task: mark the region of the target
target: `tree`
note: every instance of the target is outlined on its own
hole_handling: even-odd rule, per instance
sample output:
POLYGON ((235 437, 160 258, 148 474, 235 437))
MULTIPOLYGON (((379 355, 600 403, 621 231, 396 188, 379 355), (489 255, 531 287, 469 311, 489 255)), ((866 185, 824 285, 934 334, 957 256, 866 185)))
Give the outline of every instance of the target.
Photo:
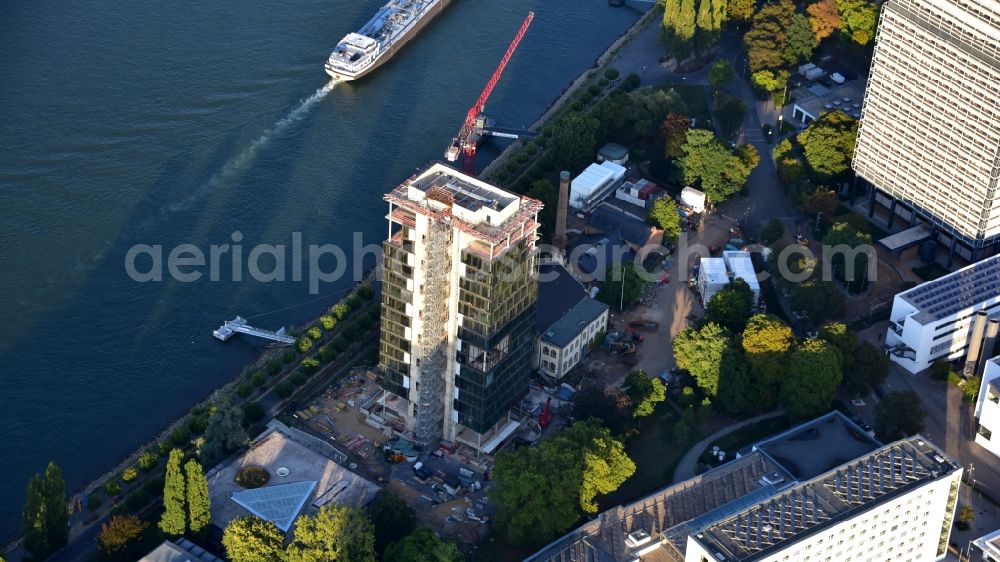
POLYGON ((677 23, 680 10, 680 0, 665 0, 664 7, 664 15, 662 21, 662 28, 669 33, 672 33, 677 23))
POLYGON ((698 0, 698 9, 696 17, 696 25, 702 39, 712 31, 713 23, 712 0, 698 0))
POLYGON ((794 285, 791 292, 791 301, 795 311, 801 311, 808 315, 814 324, 829 320, 834 320, 843 317, 845 304, 842 294, 832 282, 810 279, 804 282, 794 285))
POLYGON ((898 440, 923 431, 925 412, 920 398, 914 391, 892 391, 876 406, 876 417, 874 429, 879 439, 886 443, 898 440))
POLYGON ((665 154, 668 159, 676 159, 681 157, 685 154, 682 148, 686 141, 687 133, 691 126, 691 119, 686 115, 675 113, 669 113, 661 125, 660 129, 664 139, 665 145, 665 154))
POLYGON ((729 0, 727 8, 727 13, 730 19, 741 21, 747 21, 752 17, 756 4, 756 0, 729 0))
POLYGON ((885 383, 888 375, 890 366, 888 357, 872 344, 864 341, 855 351, 853 357, 853 364, 851 368, 844 371, 844 384, 847 391, 853 395, 861 396, 869 394, 877 387, 885 383))
POLYGON ((44 476, 45 515, 49 544, 53 551, 63 547, 67 543, 69 534, 68 515, 69 517, 65 495, 65 484, 58 466, 53 461, 47 465, 44 476))
POLYGON ((717 139, 712 132, 702 129, 693 129, 688 131, 685 144, 681 147, 685 155, 677 161, 682 174, 682 179, 689 186, 700 179, 702 189, 708 196, 711 201, 717 204, 722 202, 743 187, 750 172, 739 158, 717 139))
POLYGON ((877 259, 873 245, 873 240, 870 235, 859 232, 846 223, 837 222, 824 237, 824 244, 832 249, 831 266, 836 277, 847 284, 850 293, 859 293, 864 291, 868 284, 870 269, 874 268, 877 259), (848 263, 848 254, 853 254, 853 259, 848 263))
POLYGON ((806 16, 796 13, 791 16, 790 24, 787 33, 787 41, 785 58, 787 62, 792 63, 808 61, 811 57, 814 50, 818 44, 818 41, 814 35, 810 22, 806 16))
POLYGON ((320 508, 314 516, 301 516, 297 518, 294 539, 286 548, 286 558, 288 562, 375 562, 374 531, 372 524, 365 516, 362 510, 343 505, 335 505, 327 504, 320 508))
POLYGON ((581 169, 592 160, 597 140, 597 133, 600 123, 595 119, 576 112, 571 112, 557 122, 549 146, 549 150, 559 167, 570 169, 581 169))
POLYGON ((764 5, 754 16, 749 30, 744 37, 744 45, 747 51, 748 65, 752 73, 764 70, 774 70, 782 67, 788 63, 785 57, 785 52, 787 44, 787 32, 791 25, 792 16, 795 12, 795 7, 791 0, 771 0, 764 5))
POLYGON ((866 0, 836 0, 837 8, 840 19, 840 30, 843 36, 847 37, 858 45, 865 46, 874 39, 878 20, 878 8, 866 0))
POLYGON ((453 542, 442 540, 429 529, 420 527, 400 541, 390 545, 386 550, 383 562, 463 562, 465 558, 453 542))
POLYGON ((821 212, 823 217, 832 218, 832 217, 839 205, 839 199, 837 195, 833 190, 821 187, 817 187, 814 192, 805 198, 802 203, 803 210, 816 218, 821 212))
POLYGON ((770 407, 772 401, 770 389, 764 385, 756 384, 752 379, 749 365, 743 355, 735 347, 729 347, 723 354, 719 367, 718 393, 712 404, 731 414, 738 415, 757 410, 770 407))
POLYGON ((858 346, 858 337, 856 333, 848 328, 843 322, 830 322, 823 325, 819 331, 819 337, 832 345, 837 352, 842 370, 846 373, 848 368, 852 367, 854 360, 854 354, 858 346))
POLYGON ((523 448, 513 453, 498 453, 493 476, 495 483, 491 498, 495 497, 499 507, 498 522, 502 531, 512 543, 524 545, 539 545, 562 533, 578 521, 581 510, 588 513, 596 512, 595 496, 613 491, 634 473, 635 465, 625 453, 623 444, 612 437, 609 431, 594 421, 576 423, 559 431, 536 446, 523 448))
POLYGON ((768 93, 778 92, 786 86, 789 76, 787 71, 782 69, 776 70, 766 70, 755 71, 751 76, 751 82, 758 91, 768 93))
POLYGON ((27 496, 22 513, 22 531, 25 548, 37 559, 43 559, 66 544, 68 537, 68 513, 65 497, 65 486, 59 467, 53 462, 49 462, 43 475, 35 474, 28 483, 27 496))
POLYGON ((753 144, 748 143, 740 146, 735 150, 735 154, 748 173, 753 171, 760 162, 760 155, 756 148, 753 144))
POLYGON ((377 554, 382 555, 390 544, 400 541, 416 529, 416 522, 414 510, 399 496, 388 490, 383 490, 366 508, 367 514, 373 525, 375 534, 374 548, 377 554))
POLYGON ((707 304, 705 316, 707 321, 716 323, 734 332, 741 332, 746 326, 747 321, 751 315, 754 304, 754 293, 746 281, 737 277, 712 296, 707 304))
POLYGON ((814 176, 820 180, 830 179, 845 173, 849 170, 850 163, 853 158, 859 122, 841 111, 828 111, 823 113, 796 137, 802 147, 806 162, 814 176))
POLYGON ((637 418, 651 415, 657 405, 665 400, 665 386, 659 378, 650 378, 642 369, 632 372, 627 376, 624 382, 627 394, 631 403, 633 416, 637 418))
POLYGON ((662 197, 653 201, 647 218, 648 222, 651 222, 663 230, 663 239, 664 243, 669 243, 677 240, 681 232, 680 217, 675 204, 671 198, 667 197, 662 197))
POLYGON ((181 469, 183 454, 180 449, 172 449, 167 460, 163 497, 164 510, 158 525, 165 534, 173 536, 179 536, 184 534, 186 529, 185 497, 185 481, 181 469))
POLYGON ((199 458, 206 465, 211 466, 230 452, 246 444, 249 440, 246 431, 242 425, 242 414, 239 408, 233 405, 229 396, 222 396, 214 407, 214 411, 209 418, 208 425, 203 435, 204 439, 198 451, 199 458))
POLYGON ((625 307, 640 299, 645 288, 646 283, 638 273, 633 262, 624 264, 615 264, 607 270, 607 275, 603 288, 598 295, 598 299, 608 304, 614 309, 620 311, 625 307))
POLYGON ((707 76, 709 83, 716 89, 720 89, 734 79, 735 75, 732 65, 728 59, 721 59, 709 68, 707 76))
POLYGON ((630 427, 633 416, 632 402, 622 388, 603 384, 595 381, 583 384, 573 397, 571 415, 574 420, 582 421, 591 418, 597 419, 614 434, 622 434, 630 427))
POLYGON ((840 16, 837 7, 837 0, 820 0, 806 7, 809 22, 815 38, 818 42, 830 36, 840 25, 840 16))
POLYGON ((285 538, 283 533, 272 523, 253 516, 236 517, 228 524, 223 532, 222 543, 225 548, 228 559, 232 562, 277 562, 286 560, 283 544, 285 538))
POLYGON ((719 123, 720 127, 725 135, 733 135, 743 122, 746 114, 746 107, 743 101, 739 97, 730 95, 720 91, 714 93, 712 114, 719 123))
POLYGON ((696 19, 696 15, 695 0, 680 0, 679 10, 676 23, 673 29, 673 34, 674 40, 671 46, 671 50, 676 57, 682 59, 687 57, 691 53, 693 46, 693 40, 697 28, 696 19))
POLYGON ((741 345, 755 377, 761 385, 770 386, 778 384, 787 367, 787 358, 795 342, 795 337, 790 327, 777 317, 772 315, 757 314, 750 318, 742 335, 741 345))
POLYGON ((762 243, 769 245, 780 240, 784 235, 785 231, 781 222, 777 219, 773 219, 762 229, 759 236, 762 243))
POLYGON ((48 523, 46 519, 45 484, 41 475, 36 473, 29 481, 27 491, 27 496, 22 514, 22 531, 25 547, 35 558, 43 559, 53 551, 50 541, 48 523))
POLYGON ((788 417, 794 420, 802 420, 811 418, 828 411, 836 390, 842 379, 842 373, 839 363, 839 358, 834 348, 823 339, 807 339, 790 354, 788 371, 781 385, 781 395, 788 417))
POLYGON ((139 536, 147 526, 146 522, 133 515, 113 515, 108 521, 102 524, 97 540, 100 549, 108 553, 114 552, 122 549, 139 536))
MULTIPOLYGON (((712 8, 712 31, 717 32, 721 30, 723 24, 727 18, 728 0, 711 0, 712 8)), ((717 33, 713 33, 713 38, 717 37, 717 33)))
POLYGON ((663 121, 672 113, 682 113, 688 110, 679 94, 673 89, 668 90, 656 89, 645 89, 628 92, 628 112, 625 123, 630 123, 633 130, 640 139, 652 139, 663 121))
POLYGON ((202 466, 194 459, 190 459, 184 466, 186 478, 186 500, 188 511, 188 528, 193 532, 198 533, 211 523, 210 501, 207 481, 203 472, 202 466))
POLYGON ((677 366, 691 373, 700 389, 709 396, 716 396, 718 389, 720 368, 724 355, 731 344, 729 336, 723 327, 713 322, 708 322, 699 329, 689 328, 680 332, 674 339, 672 344, 677 366))
POLYGON ((555 187, 549 180, 544 179, 540 179, 533 182, 530 188, 525 195, 538 200, 542 202, 544 206, 539 213, 539 220, 545 232, 552 233, 555 226, 556 217, 558 206, 558 194, 555 187))

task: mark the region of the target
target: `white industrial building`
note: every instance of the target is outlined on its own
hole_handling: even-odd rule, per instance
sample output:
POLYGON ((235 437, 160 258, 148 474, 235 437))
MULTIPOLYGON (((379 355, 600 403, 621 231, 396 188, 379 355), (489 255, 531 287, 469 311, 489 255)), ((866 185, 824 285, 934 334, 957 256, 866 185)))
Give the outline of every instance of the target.
POLYGON ((973 543, 982 553, 982 562, 1000 562, 1000 530, 996 530, 973 541, 973 543))
POLYGON ((599 164, 592 164, 571 181, 569 203, 570 207, 579 210, 588 210, 608 196, 616 188, 621 184, 627 171, 625 167, 607 160, 599 164))
POLYGON ((1000 256, 994 256, 937 279, 929 281, 896 295, 894 299, 885 343, 891 359, 911 373, 916 373, 929 367, 936 359, 952 360, 960 358, 967 352, 975 318, 980 310, 991 316, 1000 315, 1000 256))
MULTIPOLYGON (((974 441, 996 456, 1000 457, 1000 357, 994 357, 986 362, 975 412, 975 416, 977 420, 977 434, 974 441)), ((1000 562, 1000 555, 997 560, 1000 562)))
POLYGON ((677 483, 626 506, 613 507, 529 557, 526 562, 566 562, 576 560, 615 562, 881 562, 887 560, 926 562, 941 560, 946 556, 963 468, 919 434, 884 446, 836 411, 754 445, 747 454, 691 479, 677 483))
POLYGON ((734 279, 742 279, 749 285, 754 295, 754 305, 758 304, 761 294, 760 285, 749 253, 742 251, 725 251, 721 258, 703 258, 700 262, 698 282, 698 287, 703 306, 707 306, 711 298, 734 279))

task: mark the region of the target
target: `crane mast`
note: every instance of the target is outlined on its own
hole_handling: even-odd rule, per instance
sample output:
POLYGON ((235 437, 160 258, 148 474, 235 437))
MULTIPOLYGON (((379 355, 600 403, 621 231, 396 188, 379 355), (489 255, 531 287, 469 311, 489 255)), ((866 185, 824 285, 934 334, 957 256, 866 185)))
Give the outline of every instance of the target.
POLYGON ((488 82, 473 106, 469 109, 463 124, 459 132, 445 152, 446 159, 453 162, 461 156, 463 160, 463 172, 474 176, 477 145, 483 134, 485 123, 482 113, 487 100, 495 87, 510 60, 527 31, 534 17, 534 12, 528 12, 517 33, 513 39, 488 82))

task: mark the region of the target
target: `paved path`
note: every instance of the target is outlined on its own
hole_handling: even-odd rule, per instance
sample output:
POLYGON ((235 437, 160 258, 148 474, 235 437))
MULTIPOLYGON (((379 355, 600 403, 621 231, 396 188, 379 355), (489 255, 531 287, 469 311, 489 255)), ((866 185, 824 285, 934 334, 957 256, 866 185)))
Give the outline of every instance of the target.
POLYGON ((756 416, 726 427, 712 434, 695 444, 678 463, 673 476, 674 483, 696 477, 697 462, 702 453, 707 448, 715 441, 746 426, 784 415, 784 409, 756 416))

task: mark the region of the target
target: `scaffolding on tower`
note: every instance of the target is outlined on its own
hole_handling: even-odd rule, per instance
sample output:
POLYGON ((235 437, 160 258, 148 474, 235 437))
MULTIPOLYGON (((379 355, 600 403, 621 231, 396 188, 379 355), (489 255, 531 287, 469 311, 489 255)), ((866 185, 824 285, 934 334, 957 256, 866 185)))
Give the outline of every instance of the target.
POLYGON ((440 439, 443 427, 443 415, 445 395, 445 378, 448 365, 448 330, 449 318, 451 225, 447 215, 431 220, 426 239, 425 279, 422 285, 423 295, 422 322, 420 350, 419 386, 415 433, 417 443, 424 447, 431 447, 440 439))

